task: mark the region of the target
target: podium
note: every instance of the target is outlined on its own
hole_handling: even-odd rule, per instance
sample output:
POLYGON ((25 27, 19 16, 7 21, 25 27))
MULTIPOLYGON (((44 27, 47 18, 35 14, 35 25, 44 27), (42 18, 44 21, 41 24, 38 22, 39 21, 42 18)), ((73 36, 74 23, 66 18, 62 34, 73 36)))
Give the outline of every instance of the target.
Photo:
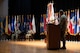
POLYGON ((60 47, 60 29, 59 25, 49 24, 47 24, 47 49, 49 50, 53 50, 61 48, 60 47))

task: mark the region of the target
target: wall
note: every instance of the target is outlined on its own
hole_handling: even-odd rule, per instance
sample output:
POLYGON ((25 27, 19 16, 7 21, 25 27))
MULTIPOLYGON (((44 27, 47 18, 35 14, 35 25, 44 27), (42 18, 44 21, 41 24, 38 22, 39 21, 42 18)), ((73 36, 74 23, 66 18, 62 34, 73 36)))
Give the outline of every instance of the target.
POLYGON ((1 0, 0 3, 0 16, 7 16, 8 14, 8 0, 1 0))

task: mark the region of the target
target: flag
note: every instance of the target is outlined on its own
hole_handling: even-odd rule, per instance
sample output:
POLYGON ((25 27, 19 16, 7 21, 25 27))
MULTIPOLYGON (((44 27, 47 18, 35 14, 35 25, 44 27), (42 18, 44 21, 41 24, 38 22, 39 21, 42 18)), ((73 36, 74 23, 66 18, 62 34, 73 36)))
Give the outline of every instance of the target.
POLYGON ((44 20, 43 15, 41 15, 40 22, 40 33, 44 32, 44 20))
POLYGON ((11 26, 9 22, 8 27, 8 34, 11 34, 11 26))
POLYGON ((26 27, 27 20, 27 17, 25 15, 24 17, 24 32, 26 33, 27 32, 26 29, 27 25, 26 27))
MULTIPOLYGON (((26 22, 26 31, 27 33, 30 29, 30 22, 29 15, 27 15, 26 22)), ((32 22, 31 21, 31 23, 32 23, 32 22)))
POLYGON ((24 31, 24 16, 22 14, 20 25, 20 29, 23 33, 24 31))
POLYGON ((47 28, 46 23, 46 16, 44 14, 44 31, 46 31, 46 26, 47 28))
POLYGON ((1 20, 1 30, 0 28, 1 32, 1 36, 2 35, 4 31, 3 30, 3 22, 1 20))
POLYGON ((24 17, 24 28, 25 26, 27 21, 27 17, 25 15, 24 17))
POLYGON ((6 24, 5 29, 5 33, 8 34, 8 16, 6 16, 6 24))
POLYGON ((49 3, 47 6, 47 10, 48 18, 48 23, 50 23, 54 21, 54 12, 53 3, 49 3))
POLYGON ((77 32, 77 10, 75 8, 75 14, 74 19, 73 23, 74 21, 74 34, 78 33, 77 32))
POLYGON ((67 26, 68 32, 72 31, 72 27, 71 29, 72 26, 70 20, 70 10, 68 10, 67 21, 67 26))
POLYGON ((68 32, 69 30, 70 34, 74 34, 75 35, 80 32, 80 22, 79 13, 79 9, 74 9, 76 10, 71 10, 70 15, 69 17, 69 12, 68 14, 68 23, 67 28, 68 26, 68 32), (69 18, 70 17, 70 20, 69 18))
POLYGON ((48 8, 47 6, 46 18, 46 23, 47 25, 49 21, 48 14, 48 8))
POLYGON ((30 14, 29 21, 29 26, 30 24, 29 29, 32 30, 32 25, 31 16, 30 14))
POLYGON ((74 34, 74 27, 75 25, 74 24, 75 12, 74 10, 71 10, 70 15, 70 22, 69 27, 70 31, 68 31, 72 34, 74 34))
POLYGON ((7 20, 9 20, 8 25, 8 33, 10 36, 11 32, 11 26, 10 19, 7 20))
POLYGON ((15 29, 14 26, 14 17, 12 15, 11 22, 11 30, 13 33, 15 29))
POLYGON ((68 11, 65 11, 65 15, 68 16, 68 11))
POLYGON ((14 19, 14 28, 16 32, 17 29, 17 25, 16 20, 17 22, 16 17, 15 15, 15 19, 14 17, 15 21, 14 19))
POLYGON ((36 30, 35 19, 33 14, 32 23, 32 29, 35 34, 36 32, 36 30))
POLYGON ((70 21, 69 28, 69 33, 72 34, 73 34, 72 23, 70 21))
POLYGON ((16 28, 20 30, 21 32, 21 15, 17 15, 16 20, 16 28))
POLYGON ((80 18, 79 13, 79 9, 77 9, 77 33, 79 33, 80 31, 80 18))
POLYGON ((16 28, 19 29, 20 25, 20 20, 18 19, 20 19, 19 16, 20 15, 17 15, 16 22, 16 28))

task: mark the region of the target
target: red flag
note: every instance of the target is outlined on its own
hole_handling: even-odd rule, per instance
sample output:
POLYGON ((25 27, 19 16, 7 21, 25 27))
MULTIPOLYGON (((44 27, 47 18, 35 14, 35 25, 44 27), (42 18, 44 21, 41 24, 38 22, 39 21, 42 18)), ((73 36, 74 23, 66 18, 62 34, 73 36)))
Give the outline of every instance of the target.
POLYGON ((12 25, 8 24, 8 34, 11 34, 11 26, 12 25))
POLYGON ((74 32, 74 30, 72 28, 72 24, 71 21, 69 27, 70 31, 69 31, 72 35, 74 32))
POLYGON ((31 18, 31 14, 29 19, 30 23, 29 21, 30 29, 31 31, 32 29, 32 25, 31 18))
POLYGON ((32 22, 30 21, 29 25, 30 23, 30 30, 32 30, 32 22))
POLYGON ((46 17, 44 17, 44 32, 46 29, 46 17))

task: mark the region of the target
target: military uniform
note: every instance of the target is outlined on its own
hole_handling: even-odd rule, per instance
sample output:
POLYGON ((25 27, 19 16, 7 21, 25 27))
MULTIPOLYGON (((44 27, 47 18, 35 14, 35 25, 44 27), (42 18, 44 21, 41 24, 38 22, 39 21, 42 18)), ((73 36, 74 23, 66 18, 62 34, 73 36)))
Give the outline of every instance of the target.
POLYGON ((60 23, 61 35, 61 39, 63 42, 63 46, 64 48, 66 43, 65 40, 66 42, 65 38, 66 34, 65 36, 65 32, 67 28, 67 18, 64 14, 62 15, 61 15, 60 19, 60 23))

